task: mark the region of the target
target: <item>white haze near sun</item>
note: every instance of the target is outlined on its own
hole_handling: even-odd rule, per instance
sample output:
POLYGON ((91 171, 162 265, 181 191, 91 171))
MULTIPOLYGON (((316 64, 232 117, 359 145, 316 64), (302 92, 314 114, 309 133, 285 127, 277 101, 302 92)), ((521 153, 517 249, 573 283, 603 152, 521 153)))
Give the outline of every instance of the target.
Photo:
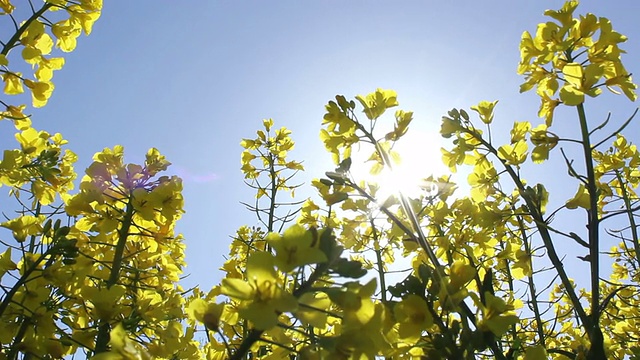
POLYGON ((376 197, 378 201, 384 201, 387 197, 400 193, 410 198, 414 198, 433 190, 431 184, 426 184, 423 180, 431 176, 437 177, 449 173, 448 169, 442 163, 440 150, 442 146, 441 139, 437 131, 428 131, 409 128, 409 131, 393 146, 392 150, 398 153, 401 159, 400 163, 392 165, 392 169, 386 168, 376 175, 369 174, 374 161, 366 161, 374 150, 372 145, 362 145, 359 149, 354 147, 352 158, 351 175, 356 182, 363 180, 377 183, 380 187, 376 197))
MULTIPOLYGON (((388 197, 401 195, 410 198, 416 198, 433 194, 437 184, 427 183, 423 180, 431 176, 435 178, 444 175, 453 175, 441 161, 441 148, 446 145, 435 128, 422 129, 418 126, 410 126, 409 131, 399 140, 395 144, 392 149, 400 155, 401 162, 393 165, 393 170, 386 168, 376 176, 369 173, 374 162, 367 161, 374 149, 371 145, 362 145, 353 149, 350 173, 353 180, 357 183, 361 181, 374 182, 379 185, 376 198, 378 205, 382 204, 388 197)), ((395 259, 393 269, 399 271, 385 274, 386 286, 397 284, 404 279, 409 273, 403 270, 411 269, 411 257, 404 258, 402 249, 394 249, 394 255, 395 259)), ((390 225, 378 208, 372 208, 371 213, 377 226, 386 227, 390 225)), ((376 260, 375 254, 370 251, 351 255, 361 256, 375 264, 376 260)), ((365 277, 374 278, 376 272, 371 272, 365 277)), ((375 134, 385 134, 387 131, 376 131, 375 134)), ((378 291, 381 285, 378 278, 378 291)), ((350 214, 344 214, 347 218, 350 214)))

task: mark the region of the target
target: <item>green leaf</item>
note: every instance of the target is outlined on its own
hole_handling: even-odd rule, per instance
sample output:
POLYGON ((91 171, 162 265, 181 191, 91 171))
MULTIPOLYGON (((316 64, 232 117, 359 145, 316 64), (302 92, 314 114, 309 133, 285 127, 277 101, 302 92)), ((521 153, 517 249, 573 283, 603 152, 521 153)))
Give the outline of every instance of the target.
POLYGON ((358 261, 353 260, 349 260, 342 258, 340 258, 332 265, 331 270, 338 275, 342 277, 358 279, 367 274, 367 270, 362 267, 362 263, 358 261))
POLYGON ((319 247, 321 251, 325 254, 327 258, 329 263, 331 263, 340 257, 344 249, 343 247, 338 245, 334 235, 333 237, 332 229, 327 228, 322 231, 320 238, 320 242, 319 247))
POLYGON ((337 169, 336 168, 336 172, 341 173, 345 173, 349 171, 352 164, 352 161, 350 157, 348 157, 341 161, 337 169))
POLYGON ((326 200, 327 205, 333 205, 337 203, 339 203, 345 200, 349 197, 347 193, 341 192, 337 192, 335 193, 329 194, 325 196, 324 197, 325 202, 326 200))

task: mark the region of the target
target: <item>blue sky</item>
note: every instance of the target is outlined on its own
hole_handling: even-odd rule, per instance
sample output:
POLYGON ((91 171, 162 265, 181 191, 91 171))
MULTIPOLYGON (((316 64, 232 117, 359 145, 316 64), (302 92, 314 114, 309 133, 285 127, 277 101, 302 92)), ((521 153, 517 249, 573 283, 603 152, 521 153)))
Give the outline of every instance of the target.
MULTIPOLYGON (((165 2, 142 0, 137 1, 105 1, 102 17, 95 25, 91 37, 80 39, 77 50, 67 55, 65 68, 54 76, 56 91, 46 108, 32 110, 34 127, 62 133, 70 142, 69 147, 79 155, 78 170, 85 169, 96 151, 119 144, 124 145, 128 162, 141 162, 149 147, 157 147, 173 164, 169 171, 184 177, 186 212, 177 229, 186 237, 189 284, 201 283, 205 289, 219 281, 218 269, 227 250, 230 236, 241 224, 255 225, 255 219, 239 202, 252 200, 254 194, 244 186, 240 166, 240 139, 253 136, 264 118, 273 118, 277 127, 290 127, 297 147, 290 157, 305 161, 308 170, 300 179, 307 182, 334 167, 318 137, 325 103, 339 93, 349 97, 374 91, 377 87, 395 89, 402 109, 415 111, 413 131, 437 134, 441 116, 453 107, 468 108, 481 100, 500 100, 493 132, 507 134, 515 120, 537 122, 538 101, 534 94, 518 94, 522 78, 514 72, 519 58, 518 44, 523 30, 535 31, 545 9, 562 7, 562 1, 334 1, 197 1, 165 2)), ((626 63, 628 70, 637 74, 640 55, 640 29, 637 24, 640 2, 629 0, 608 1, 583 1, 577 13, 591 12, 611 19, 616 30, 628 36, 626 63)), ((608 110, 614 110, 613 119, 620 122, 637 107, 624 98, 606 94, 586 106, 595 119, 603 119, 608 110)), ((572 111, 558 114, 556 131, 570 131, 576 125, 572 111)), ((564 192, 565 200, 574 193, 556 181, 550 186, 564 192)), ((530 176, 548 181, 550 176, 533 169, 530 176)), ((0 138, 7 139, 7 126, 0 127, 0 138)), ((631 139, 639 142, 637 126, 631 139)))

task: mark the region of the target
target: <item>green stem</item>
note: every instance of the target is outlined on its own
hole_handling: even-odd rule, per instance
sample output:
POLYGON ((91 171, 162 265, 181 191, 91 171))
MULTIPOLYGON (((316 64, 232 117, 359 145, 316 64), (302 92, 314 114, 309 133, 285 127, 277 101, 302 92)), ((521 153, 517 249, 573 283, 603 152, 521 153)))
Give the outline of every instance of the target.
POLYGON ((41 16, 50 8, 53 6, 53 3, 45 3, 42 8, 35 12, 23 23, 9 40, 4 46, 0 52, 3 55, 7 55, 10 50, 15 47, 17 43, 22 35, 28 28, 32 22, 37 20, 41 16))
POLYGON ((622 193, 626 211, 628 218, 632 235, 632 240, 634 248, 636 259, 637 265, 640 266, 640 243, 638 237, 637 224, 636 224, 629 195, 626 188, 626 183, 624 183, 619 171, 616 169, 616 176, 620 185, 620 190, 622 193))
POLYGON ((571 302, 580 320, 589 330, 591 321, 583 307, 570 279, 565 270, 562 262, 555 248, 549 230, 545 225, 546 223, 542 215, 537 206, 537 202, 533 200, 515 170, 504 160, 499 157, 496 149, 475 132, 465 130, 497 157, 514 183, 530 211, 530 214, 534 220, 541 237, 549 258, 557 272, 571 302))
MULTIPOLYGON (((113 261, 109 278, 106 284, 107 290, 118 282, 122 265, 124 252, 129 233, 130 228, 133 223, 133 219, 134 209, 132 196, 128 200, 122 225, 118 233, 118 242, 117 242, 113 261)), ((98 327, 98 334, 96 339, 95 354, 107 351, 109 339, 110 325, 108 320, 100 320, 98 327)))
POLYGON ((377 262, 377 266, 378 274, 380 279, 381 293, 381 299, 382 303, 386 303, 387 300, 386 295, 386 284, 385 277, 384 266, 381 254, 381 251, 379 247, 379 238, 378 233, 376 230, 375 225, 372 218, 370 218, 370 223, 372 228, 373 234, 373 238, 375 243, 375 247, 374 251, 376 255, 377 262))
POLYGON ((116 246, 115 254, 110 276, 107 282, 107 288, 110 288, 118 282, 123 259, 123 256, 130 230, 130 228, 133 223, 133 217, 134 211, 133 200, 131 197, 126 205, 125 216, 122 223, 122 226, 118 232, 118 242, 116 246))
MULTIPOLYGON (((537 330, 541 345, 546 348, 545 342, 545 336, 543 327, 542 320, 537 299, 537 293, 533 276, 533 263, 531 263, 531 274, 528 275, 528 283, 529 291, 531 295, 531 304, 533 309, 536 322, 537 330)), ((524 222, 521 216, 517 216, 519 228, 522 236, 522 240, 525 247, 525 250, 530 262, 532 257, 531 248, 526 235, 525 226, 524 222)))
POLYGON ((599 238, 598 199, 597 182, 595 176, 593 164, 592 152, 589 135, 589 131, 583 104, 578 104, 577 109, 581 130, 583 150, 587 175, 587 180, 586 187, 589 193, 590 207, 588 211, 588 228, 590 252, 591 278, 591 309, 592 325, 594 328, 598 326, 599 318, 599 300, 600 296, 599 283, 599 238))
MULTIPOLYGON (((33 271, 37 270, 39 264, 48 256, 49 256, 49 252, 45 252, 47 253, 41 255, 24 273, 12 288, 6 294, 3 300, 0 304, 0 315, 4 313, 8 306, 12 302, 13 297, 20 288, 20 287, 28 282, 28 279, 33 272, 33 271)), ((54 257, 50 257, 45 264, 43 268, 46 268, 53 263, 54 257)))
POLYGON ((277 189, 277 174, 275 170, 274 156, 270 153, 268 158, 269 162, 269 173, 271 180, 271 186, 270 193, 271 191, 270 200, 270 204, 268 222, 268 231, 273 233, 274 229, 274 220, 276 203, 277 189))
MULTIPOLYGON (((427 257, 434 267, 435 282, 442 283, 444 276, 440 262, 434 251, 429 244, 420 225, 418 218, 407 199, 402 193, 398 193, 398 197, 400 201, 402 210, 409 219, 413 229, 406 233, 417 241, 417 242, 424 251, 427 257)), ((368 132, 362 125, 356 122, 356 125, 375 146, 377 151, 385 166, 391 171, 393 171, 393 164, 388 154, 380 145, 374 137, 372 133, 368 132)), ((476 322, 475 316, 467 304, 463 300, 459 304, 461 311, 475 326, 476 322)), ((497 342, 492 341, 489 345, 496 359, 501 360, 506 359, 505 355, 499 347, 497 342)))
MULTIPOLYGON (((515 293, 513 280, 514 280, 513 276, 511 272, 511 265, 509 259, 505 259, 505 268, 507 279, 509 290, 509 294, 513 294, 515 293)), ((512 324, 511 328, 512 334, 515 337, 517 334, 517 329, 516 324, 512 324)))
MULTIPOLYGON (((29 252, 32 253, 34 252, 36 245, 36 235, 32 235, 30 238, 29 245, 29 252)), ((40 215, 41 211, 41 205, 40 201, 38 201, 35 209, 34 215, 36 218, 40 215)))
POLYGON ((14 339, 7 357, 7 359, 12 360, 17 360, 18 356, 19 350, 17 345, 22 341, 22 339, 26 333, 28 326, 28 322, 31 318, 25 318, 27 319, 22 319, 22 323, 14 339))
POLYGON ((591 342, 591 346, 587 355, 587 360, 606 359, 606 355, 604 349, 604 339, 599 324, 600 312, 600 290, 599 286, 600 282, 599 233, 599 223, 598 200, 599 196, 593 163, 592 150, 590 142, 590 135, 584 108, 584 104, 578 104, 577 109, 581 131, 583 151, 584 155, 587 174, 587 180, 586 187, 589 193, 588 225, 587 225, 589 237, 589 259, 591 275, 591 317, 589 325, 587 328, 588 335, 591 342))
MULTIPOLYGON (((418 243, 425 252, 427 256, 434 266, 435 270, 436 281, 440 282, 444 277, 437 257, 435 253, 428 243, 421 229, 420 223, 406 198, 402 193, 398 193, 398 197, 403 211, 411 223, 413 230, 409 230, 412 235, 417 235, 416 239, 418 243)), ((393 172, 393 164, 387 152, 382 147, 375 138, 372 133, 368 132, 362 125, 357 123, 358 127, 375 147, 378 154, 383 161, 383 165, 393 172)))

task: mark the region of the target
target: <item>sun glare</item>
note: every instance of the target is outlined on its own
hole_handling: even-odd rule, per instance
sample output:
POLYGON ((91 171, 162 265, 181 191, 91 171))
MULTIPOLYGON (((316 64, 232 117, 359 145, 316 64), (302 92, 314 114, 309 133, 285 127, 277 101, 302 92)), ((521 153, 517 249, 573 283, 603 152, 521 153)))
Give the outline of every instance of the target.
POLYGON ((393 150, 399 154, 402 162, 393 165, 392 169, 386 168, 376 175, 370 175, 372 163, 366 161, 367 154, 356 153, 351 170, 352 175, 357 182, 363 180, 377 183, 379 187, 376 197, 379 201, 383 201, 390 196, 399 193, 411 198, 437 192, 437 185, 423 180, 431 175, 438 176, 447 172, 441 161, 441 157, 439 137, 435 134, 424 132, 410 132, 400 140, 393 150), (360 156, 366 158, 360 160, 360 156))

